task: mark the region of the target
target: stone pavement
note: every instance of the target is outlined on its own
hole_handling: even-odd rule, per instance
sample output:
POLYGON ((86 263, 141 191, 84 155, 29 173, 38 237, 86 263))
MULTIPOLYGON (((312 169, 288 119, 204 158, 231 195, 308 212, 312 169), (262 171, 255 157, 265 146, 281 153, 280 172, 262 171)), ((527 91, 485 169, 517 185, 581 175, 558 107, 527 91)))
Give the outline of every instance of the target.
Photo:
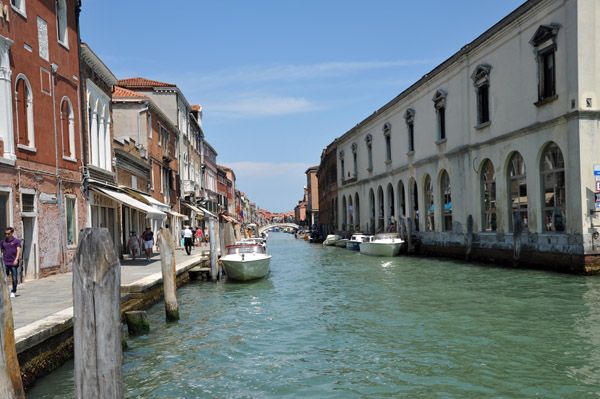
MULTIPOLYGON (((11 298, 14 326, 16 330, 46 318, 59 312, 64 313, 64 318, 72 317, 73 298, 72 293, 72 272, 36 280, 30 280, 18 286, 16 298, 11 298)), ((129 259, 127 255, 125 260, 121 262, 121 285, 125 286, 146 278, 161 271, 160 254, 154 253, 150 262, 146 261, 145 256, 134 261, 129 259)), ((175 249, 175 256, 177 265, 193 260, 199 260, 203 251, 209 251, 208 243, 200 247, 194 247, 192 254, 188 256, 184 249, 175 249)))

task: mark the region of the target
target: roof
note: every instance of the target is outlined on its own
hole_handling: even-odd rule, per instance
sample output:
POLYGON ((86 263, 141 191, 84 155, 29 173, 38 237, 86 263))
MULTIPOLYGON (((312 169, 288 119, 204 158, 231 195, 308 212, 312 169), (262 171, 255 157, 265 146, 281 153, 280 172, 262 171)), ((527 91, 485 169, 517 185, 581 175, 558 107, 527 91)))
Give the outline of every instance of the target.
POLYGON ((139 77, 133 77, 135 78, 121 79, 117 82, 121 86, 140 88, 165 87, 176 87, 176 85, 168 83, 161 82, 139 77))
POLYGON ((110 86, 117 84, 117 79, 107 66, 104 63, 93 51, 87 43, 82 42, 80 47, 81 51, 81 56, 84 61, 99 75, 102 80, 110 86))
POLYGON ((191 105, 192 112, 193 111, 200 111, 202 110, 202 106, 200 105, 191 105))
POLYGON ((146 98, 146 96, 132 90, 127 89, 119 86, 114 86, 114 89, 112 94, 113 98, 146 98))

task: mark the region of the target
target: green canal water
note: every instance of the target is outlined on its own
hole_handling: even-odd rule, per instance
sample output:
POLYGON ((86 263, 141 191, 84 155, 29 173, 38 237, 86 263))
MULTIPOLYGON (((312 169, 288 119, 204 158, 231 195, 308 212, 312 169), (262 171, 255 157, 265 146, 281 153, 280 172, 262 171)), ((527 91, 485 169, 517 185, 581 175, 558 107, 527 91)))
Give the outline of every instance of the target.
MULTIPOLYGON (((560 398, 600 397, 600 279, 528 270, 518 270, 446 260, 416 257, 376 258, 343 249, 310 244, 283 233, 272 233, 267 246, 272 256, 270 277, 251 283, 191 283, 178 291, 181 322, 166 324, 162 302, 148 310, 152 333, 128 340, 130 348, 124 352, 124 389, 126 398, 560 398)), ((28 398, 73 398, 73 362, 41 380, 27 394, 28 398)))

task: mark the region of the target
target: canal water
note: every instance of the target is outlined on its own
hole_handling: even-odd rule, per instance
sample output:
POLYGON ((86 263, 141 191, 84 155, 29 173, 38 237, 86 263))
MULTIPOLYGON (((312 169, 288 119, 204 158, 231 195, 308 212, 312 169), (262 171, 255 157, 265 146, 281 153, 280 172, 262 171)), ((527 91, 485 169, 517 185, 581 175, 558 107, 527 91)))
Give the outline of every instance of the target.
MULTIPOLYGON (((273 255, 269 277, 252 283, 191 283, 178 291, 181 322, 166 324, 162 302, 147 310, 152 330, 147 336, 129 339, 129 349, 124 352, 124 386, 126 398, 532 398, 584 398, 600 396, 600 279, 546 272, 495 267, 449 260, 414 257, 379 258, 363 256, 356 252, 304 242, 284 233, 271 233, 267 249, 273 255)), ((73 365, 72 361, 41 381, 26 394, 28 398, 73 398, 73 365)))

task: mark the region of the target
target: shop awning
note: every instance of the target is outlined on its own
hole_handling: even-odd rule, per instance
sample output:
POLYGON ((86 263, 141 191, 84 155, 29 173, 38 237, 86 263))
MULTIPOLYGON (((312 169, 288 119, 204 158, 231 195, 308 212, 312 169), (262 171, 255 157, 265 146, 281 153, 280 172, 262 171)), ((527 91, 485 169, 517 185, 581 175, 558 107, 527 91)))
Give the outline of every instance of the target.
POLYGON ((124 193, 112 190, 105 188, 96 187, 92 187, 92 189, 111 198, 116 201, 123 204, 136 209, 142 212, 147 214, 146 219, 166 219, 166 213, 156 209, 137 200, 124 193))
POLYGON ((182 220, 189 220, 189 217, 186 215, 181 214, 171 210, 169 210, 168 213, 175 217, 182 218, 182 220))
POLYGON ((199 207, 183 202, 182 203, 182 204, 189 208, 193 210, 200 215, 207 216, 215 218, 217 217, 216 215, 210 212, 204 208, 203 207, 199 207))
POLYGON ((164 212, 168 212, 172 210, 171 209, 170 205, 165 204, 161 202, 150 196, 142 194, 138 194, 140 195, 154 208, 164 212))

